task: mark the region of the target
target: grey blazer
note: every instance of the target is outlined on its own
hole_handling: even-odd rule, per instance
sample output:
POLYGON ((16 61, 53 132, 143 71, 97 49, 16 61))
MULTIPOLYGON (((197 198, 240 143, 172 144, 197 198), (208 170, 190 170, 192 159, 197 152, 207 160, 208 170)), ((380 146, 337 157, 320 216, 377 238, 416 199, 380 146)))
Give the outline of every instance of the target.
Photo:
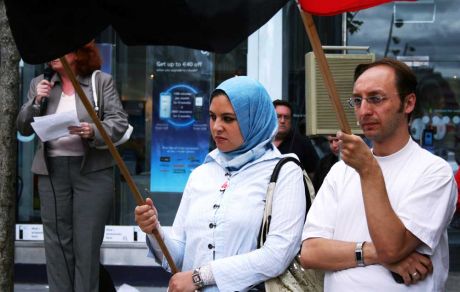
MULTIPOLYGON (((118 141, 124 134, 128 127, 128 115, 124 110, 117 92, 111 75, 102 72, 98 75, 98 91, 103 93, 99 95, 102 118, 102 124, 107 133, 113 141, 118 141)), ((87 173, 103 169, 110 167, 114 165, 114 161, 109 151, 105 149, 97 149, 94 147, 105 144, 100 134, 76 92, 76 105, 77 115, 80 121, 90 123, 94 131, 95 135, 92 140, 82 139, 85 149, 84 158, 81 167, 81 173, 87 173)), ((39 115, 40 106, 33 103, 36 96, 36 86, 44 77, 41 75, 31 81, 28 93, 28 100, 22 107, 17 118, 17 127, 19 132, 23 135, 30 135, 34 132, 31 123, 34 117, 39 115)), ((54 114, 58 106, 62 92, 61 80, 59 74, 55 73, 50 81, 55 83, 49 96, 46 114, 54 114)), ((32 165, 32 172, 36 174, 47 175, 48 171, 45 162, 44 144, 40 140, 38 145, 32 165)), ((93 100, 91 84, 91 75, 81 77, 77 75, 77 79, 90 102, 94 103, 93 100)))

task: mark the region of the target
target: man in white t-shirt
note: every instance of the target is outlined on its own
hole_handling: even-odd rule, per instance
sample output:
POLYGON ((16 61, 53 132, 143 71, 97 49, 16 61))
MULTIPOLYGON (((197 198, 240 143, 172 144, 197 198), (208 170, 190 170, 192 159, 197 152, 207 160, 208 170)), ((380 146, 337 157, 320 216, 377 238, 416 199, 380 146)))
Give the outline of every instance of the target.
POLYGON ((415 89, 417 84, 416 77, 407 65, 391 59, 383 59, 375 63, 359 65, 355 72, 355 82, 352 96, 349 101, 365 136, 372 141, 373 148, 369 149, 360 137, 339 132, 337 136, 341 149, 341 162, 335 164, 325 179, 308 214, 302 238, 301 262, 304 267, 326 270, 325 291, 444 291, 449 268, 449 254, 446 228, 454 212, 456 199, 456 187, 451 168, 445 161, 423 149, 411 139, 408 130, 408 121, 416 103, 415 89), (398 275, 404 283, 397 283, 398 275))

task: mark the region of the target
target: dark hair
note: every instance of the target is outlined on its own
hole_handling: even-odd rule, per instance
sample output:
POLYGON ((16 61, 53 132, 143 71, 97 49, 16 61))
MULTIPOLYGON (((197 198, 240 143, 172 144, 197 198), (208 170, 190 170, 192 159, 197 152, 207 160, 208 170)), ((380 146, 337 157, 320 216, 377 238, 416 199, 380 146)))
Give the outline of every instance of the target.
POLYGON ((210 98, 209 103, 211 103, 212 99, 217 96, 222 95, 226 96, 228 99, 228 96, 224 90, 220 89, 215 89, 211 94, 210 98))
POLYGON ((273 104, 276 110, 277 105, 278 106, 285 106, 289 108, 291 117, 293 116, 293 111, 292 106, 288 101, 284 100, 278 100, 280 99, 273 101, 273 104))
POLYGON ((76 73, 81 76, 85 76, 90 75, 93 71, 101 68, 102 60, 98 49, 96 46, 94 41, 91 42, 77 49, 75 53, 77 57, 76 62, 76 73))
POLYGON ((402 62, 389 58, 383 58, 383 59, 367 64, 361 64, 356 67, 354 74, 354 82, 367 70, 374 67, 379 66, 387 66, 393 69, 395 73, 395 77, 396 87, 402 103, 404 103, 404 100, 407 95, 416 92, 417 84, 417 80, 415 75, 412 71, 409 66, 402 62))

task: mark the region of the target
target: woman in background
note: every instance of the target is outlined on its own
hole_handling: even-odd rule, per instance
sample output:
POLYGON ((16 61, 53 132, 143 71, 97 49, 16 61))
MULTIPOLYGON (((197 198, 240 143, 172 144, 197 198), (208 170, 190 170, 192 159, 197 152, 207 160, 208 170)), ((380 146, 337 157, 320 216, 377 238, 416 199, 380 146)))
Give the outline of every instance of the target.
MULTIPOLYGON (((105 144, 101 136, 83 105, 60 60, 56 59, 47 64, 55 71, 50 80, 46 80, 42 74, 31 81, 27 102, 22 106, 17 119, 17 127, 21 134, 30 135, 34 132, 30 124, 36 116, 75 111, 81 125, 69 127, 69 135, 44 143, 39 141, 32 166, 32 172, 38 176, 38 187, 41 205, 41 216, 43 225, 48 279, 50 291, 79 291, 86 292, 99 290, 99 270, 100 248, 103 238, 105 225, 109 218, 113 197, 113 176, 114 162, 108 150, 99 150, 94 147, 105 144), (43 108, 45 97, 47 106, 43 108)), ((123 108, 111 76, 104 73, 99 73, 99 86, 102 93, 100 104, 103 126, 113 141, 117 141, 122 137, 128 126, 127 115, 123 108)), ((67 54, 66 59, 86 95, 92 100, 91 73, 101 67, 101 59, 96 45, 92 42, 72 52, 67 54)))

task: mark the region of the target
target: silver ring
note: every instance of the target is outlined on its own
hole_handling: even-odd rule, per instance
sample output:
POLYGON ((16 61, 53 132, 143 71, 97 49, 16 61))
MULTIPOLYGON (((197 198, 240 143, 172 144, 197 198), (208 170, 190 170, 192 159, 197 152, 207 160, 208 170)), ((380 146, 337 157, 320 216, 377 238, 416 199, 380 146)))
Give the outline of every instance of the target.
POLYGON ((84 131, 81 131, 80 134, 84 134, 84 131))
POLYGON ((415 272, 410 275, 414 278, 418 278, 419 275, 418 272, 415 272))

